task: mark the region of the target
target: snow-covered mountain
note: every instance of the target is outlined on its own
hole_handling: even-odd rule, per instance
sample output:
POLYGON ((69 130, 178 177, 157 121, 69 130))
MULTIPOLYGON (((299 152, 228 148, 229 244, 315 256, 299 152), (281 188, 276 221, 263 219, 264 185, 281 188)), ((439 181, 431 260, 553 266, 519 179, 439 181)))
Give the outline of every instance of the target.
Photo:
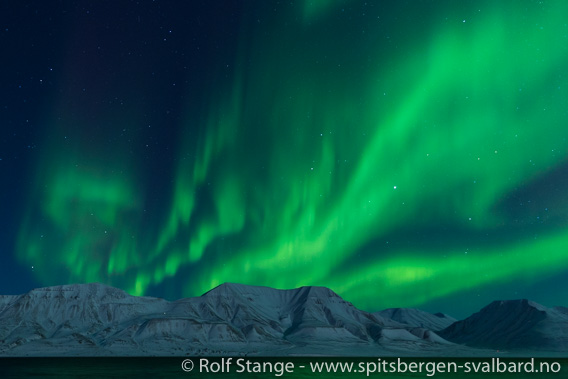
MULTIPOLYGON (((430 329, 439 327, 439 318, 448 323, 448 316, 440 317, 416 310, 390 310, 373 314, 358 309, 327 288, 312 287, 284 290, 227 283, 215 288, 199 297, 182 299, 172 302, 156 298, 131 296, 118 289, 99 284, 67 285, 36 289, 24 295, 0 297, 0 356, 93 356, 108 355, 131 356, 160 355, 172 356, 191 355, 272 355, 435 356, 462 356, 487 355, 491 352, 449 342, 430 329)), ((462 344, 450 327, 444 329, 444 334, 462 344)), ((568 317, 566 309, 554 309, 556 317, 568 317)))
MULTIPOLYGON (((172 302, 156 298, 131 296, 118 289, 99 284, 67 285, 36 289, 19 296, 5 296, 0 298, 0 355, 135 355, 238 354, 280 355, 293 354, 348 355, 375 355, 379 354, 402 355, 443 355, 451 344, 429 330, 408 326, 384 317, 359 310, 329 289, 321 287, 305 287, 289 290, 283 290, 226 283, 199 297, 183 299, 172 302)), ((465 356, 470 349, 462 349, 465 356)))
POLYGON ((457 343, 475 347, 505 350, 523 350, 536 352, 540 351, 551 352, 568 352, 568 309, 563 307, 548 308, 534 302, 524 299, 522 300, 496 301, 483 308, 480 312, 476 313, 462 321, 458 321, 438 333, 446 339, 457 343))
POLYGON ((433 314, 418 309, 408 308, 389 308, 373 314, 375 315, 390 319, 409 326, 420 327, 434 331, 438 331, 446 328, 458 320, 443 313, 437 313, 433 314))

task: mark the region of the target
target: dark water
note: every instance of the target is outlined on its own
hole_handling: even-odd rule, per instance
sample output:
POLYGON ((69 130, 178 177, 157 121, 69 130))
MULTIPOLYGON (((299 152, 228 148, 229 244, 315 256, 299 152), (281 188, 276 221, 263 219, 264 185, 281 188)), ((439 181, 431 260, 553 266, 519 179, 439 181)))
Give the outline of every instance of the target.
MULTIPOLYGON (((199 357, 191 358, 193 365, 192 370, 187 372, 182 369, 182 363, 186 358, 126 358, 114 357, 112 358, 0 358, 0 378, 165 378, 176 377, 199 378, 311 378, 319 377, 332 378, 364 378, 368 377, 429 378, 433 377, 454 378, 568 378, 568 358, 560 358, 548 359, 540 358, 532 360, 528 358, 493 360, 489 358, 407 358, 399 360, 395 358, 309 358, 305 357, 253 358, 207 358, 199 357), (351 367, 351 372, 343 372, 336 366, 338 372, 333 372, 331 365, 326 370, 324 364, 343 364, 345 369, 351 367), (322 372, 313 372, 312 367, 315 363, 322 367, 322 372), (393 365, 406 372, 392 373, 393 365), (475 372, 476 369, 480 371, 484 369, 494 372, 475 372), (542 368, 557 372, 542 372, 542 368), (453 371, 452 367, 462 366, 453 371)), ((186 362, 186 370, 192 367, 191 362, 186 362)))

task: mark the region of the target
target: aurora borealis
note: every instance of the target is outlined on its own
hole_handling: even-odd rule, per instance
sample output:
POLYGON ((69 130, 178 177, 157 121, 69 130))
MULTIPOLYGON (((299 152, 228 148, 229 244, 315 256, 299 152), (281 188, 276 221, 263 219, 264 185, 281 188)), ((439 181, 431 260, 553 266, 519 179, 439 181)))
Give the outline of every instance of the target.
POLYGON ((196 296, 225 281, 290 289, 304 285, 325 285, 361 309, 373 311, 395 306, 452 311, 460 317, 495 299, 527 297, 549 305, 568 305, 568 296, 560 290, 568 274, 568 175, 568 4, 564 1, 420 1, 396 2, 304 0, 281 3, 274 1, 225 1, 88 3, 20 6, 7 10, 1 39, 13 50, 4 73, 11 86, 4 90, 2 167, 18 176, 11 191, 19 194, 3 221, 14 225, 5 266, 29 272, 30 286, 99 281, 135 294, 168 297, 196 296), (35 147, 18 160, 23 145, 35 147))

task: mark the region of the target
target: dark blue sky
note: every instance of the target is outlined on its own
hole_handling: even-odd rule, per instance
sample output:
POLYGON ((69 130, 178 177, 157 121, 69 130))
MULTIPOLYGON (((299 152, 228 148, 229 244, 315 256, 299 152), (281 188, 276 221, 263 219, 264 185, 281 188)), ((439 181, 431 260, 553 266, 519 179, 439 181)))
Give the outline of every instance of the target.
POLYGON ((566 121, 568 105, 568 31, 563 16, 568 9, 563 1, 498 4, 491 1, 448 1, 376 2, 352 0, 335 1, 274 1, 65 1, 0 4, 0 44, 2 51, 0 110, 0 170, 3 180, 0 237, 0 294, 19 294, 38 286, 99 281, 133 293, 173 298, 199 295, 219 283, 230 282, 288 288, 309 285, 327 286, 362 309, 373 311, 388 307, 416 307, 463 317, 495 299, 528 298, 549 305, 568 305, 568 296, 558 291, 566 281, 568 202, 566 121))

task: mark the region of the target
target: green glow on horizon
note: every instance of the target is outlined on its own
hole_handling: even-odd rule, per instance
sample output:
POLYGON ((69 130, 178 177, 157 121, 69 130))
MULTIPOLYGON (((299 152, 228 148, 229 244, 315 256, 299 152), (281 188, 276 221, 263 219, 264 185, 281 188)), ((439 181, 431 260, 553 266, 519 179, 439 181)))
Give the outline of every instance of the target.
MULTIPOLYGON (((495 210, 496 204, 517 188, 525 186, 566 161, 568 146, 565 136, 568 78, 563 73, 568 64, 568 27, 564 20, 568 3, 551 1, 547 8, 512 12, 510 8, 487 1, 477 5, 483 10, 465 22, 458 20, 434 27, 400 52, 384 57, 371 38, 356 46, 332 33, 338 49, 366 57, 364 68, 349 56, 320 63, 321 57, 338 53, 309 39, 316 25, 254 41, 253 47, 237 56, 232 88, 212 89, 205 121, 197 121, 196 111, 189 104, 171 190, 165 203, 166 214, 147 230, 138 228, 145 194, 134 174, 116 175, 94 163, 92 171, 70 167, 72 159, 51 161, 45 193, 37 212, 46 220, 30 215, 23 224, 19 243, 21 260, 55 268, 70 281, 102 281, 139 295, 173 277, 180 281, 186 296, 194 296, 226 281, 286 288, 308 285, 326 285, 365 310, 375 306, 379 289, 387 302, 412 306, 480 286, 567 270, 566 250, 568 234, 552 232, 535 242, 520 234, 503 248, 472 246, 476 252, 466 256, 452 254, 455 246, 450 243, 434 255, 427 251, 389 250, 376 246, 372 255, 358 256, 375 241, 402 230, 447 224, 472 233, 502 230, 510 220, 495 210), (285 47, 293 41, 309 41, 297 44, 293 57, 285 47), (178 279, 181 272, 192 274, 178 279)), ((306 1, 303 15, 323 23, 335 10, 306 1)), ((366 33, 379 36, 379 27, 369 23, 366 33)), ((38 273, 39 279, 47 283, 53 280, 52 274, 38 273)))
POLYGON ((377 292, 381 292, 381 301, 395 305, 403 297, 408 304, 419 305, 433 298, 439 298, 455 292, 465 290, 492 283, 501 283, 514 277, 534 282, 544 273, 548 274, 565 271, 566 267, 566 249, 568 245, 568 235, 559 233, 540 241, 521 242, 504 249, 490 249, 479 253, 474 251, 467 253, 452 251, 442 251, 443 257, 426 257, 416 254, 401 253, 395 258, 377 262, 354 273, 346 273, 330 281, 330 285, 346 298, 356 304, 361 303, 368 306, 367 299, 371 299, 377 292))

